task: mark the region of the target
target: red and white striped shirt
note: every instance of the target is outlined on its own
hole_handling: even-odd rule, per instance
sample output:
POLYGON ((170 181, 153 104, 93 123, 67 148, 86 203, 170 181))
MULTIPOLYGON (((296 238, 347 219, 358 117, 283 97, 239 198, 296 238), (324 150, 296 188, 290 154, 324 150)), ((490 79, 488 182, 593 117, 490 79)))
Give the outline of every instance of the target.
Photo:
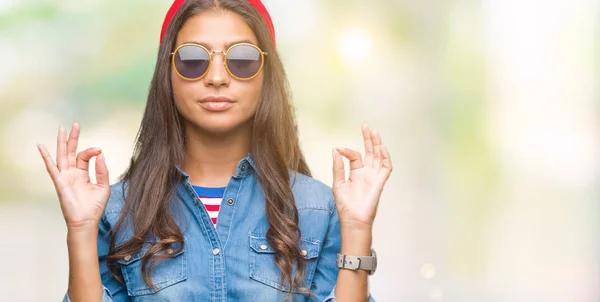
POLYGON ((215 188, 195 186, 192 186, 201 201, 206 209, 213 224, 216 227, 218 215, 223 197, 224 193, 226 187, 215 188))

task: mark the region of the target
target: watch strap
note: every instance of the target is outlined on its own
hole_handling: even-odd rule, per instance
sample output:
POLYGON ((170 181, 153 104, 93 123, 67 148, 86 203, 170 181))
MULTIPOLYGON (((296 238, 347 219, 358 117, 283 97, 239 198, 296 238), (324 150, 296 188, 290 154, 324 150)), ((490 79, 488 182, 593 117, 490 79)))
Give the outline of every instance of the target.
POLYGON ((377 260, 376 255, 374 250, 372 250, 372 256, 358 256, 339 254, 338 252, 336 259, 336 264, 338 268, 341 268, 353 270, 367 270, 372 276, 377 266, 377 260))

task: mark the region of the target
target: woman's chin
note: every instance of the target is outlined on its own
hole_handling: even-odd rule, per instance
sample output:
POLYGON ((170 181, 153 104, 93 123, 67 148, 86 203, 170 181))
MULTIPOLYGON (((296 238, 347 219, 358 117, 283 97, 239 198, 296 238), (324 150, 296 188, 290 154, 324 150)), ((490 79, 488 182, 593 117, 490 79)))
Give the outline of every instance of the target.
POLYGON ((240 121, 238 122, 233 121, 229 119, 225 121, 219 121, 203 120, 201 124, 196 124, 196 127, 200 129, 201 132, 213 134, 224 134, 231 133, 243 127, 248 124, 240 121))

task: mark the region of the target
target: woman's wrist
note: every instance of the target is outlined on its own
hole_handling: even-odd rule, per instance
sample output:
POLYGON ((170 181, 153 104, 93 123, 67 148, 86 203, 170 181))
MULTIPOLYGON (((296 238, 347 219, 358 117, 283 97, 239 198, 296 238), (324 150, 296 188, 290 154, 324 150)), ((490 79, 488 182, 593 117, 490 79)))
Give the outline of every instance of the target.
POLYGON ((357 229, 347 228, 341 227, 341 253, 343 254, 357 256, 371 256, 372 238, 372 229, 357 229))
POLYGON ((92 244, 97 244, 98 228, 96 225, 96 227, 74 228, 67 228, 67 245, 70 249, 73 248, 78 248, 82 246, 86 246, 92 244))

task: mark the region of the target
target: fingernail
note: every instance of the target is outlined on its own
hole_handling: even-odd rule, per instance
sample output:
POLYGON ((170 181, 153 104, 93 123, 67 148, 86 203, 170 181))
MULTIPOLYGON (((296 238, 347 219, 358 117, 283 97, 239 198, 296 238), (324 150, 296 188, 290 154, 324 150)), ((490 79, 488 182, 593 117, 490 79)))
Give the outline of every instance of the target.
POLYGON ((100 152, 103 150, 101 148, 96 147, 93 149, 97 151, 100 152))

